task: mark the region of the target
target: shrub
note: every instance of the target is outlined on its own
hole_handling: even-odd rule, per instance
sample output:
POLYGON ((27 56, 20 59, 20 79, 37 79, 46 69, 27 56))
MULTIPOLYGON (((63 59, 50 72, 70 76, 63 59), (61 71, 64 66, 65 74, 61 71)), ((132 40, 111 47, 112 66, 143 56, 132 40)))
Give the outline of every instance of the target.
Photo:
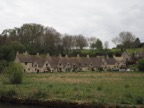
POLYGON ((8 79, 10 83, 15 84, 21 84, 22 83, 23 71, 21 70, 23 70, 21 65, 18 63, 10 63, 9 67, 6 68, 5 73, 5 74, 8 79))
POLYGON ((8 62, 4 60, 1 60, 0 63, 0 72, 1 74, 8 65, 8 62))
POLYGON ((43 90, 39 90, 35 92, 32 96, 32 98, 43 98, 47 96, 47 95, 43 90))
POLYGON ((0 97, 12 97, 16 95, 16 93, 15 89, 11 89, 5 90, 0 89, 0 97))
POLYGON ((138 63, 138 67, 139 71, 143 71, 144 73, 144 59, 140 60, 138 63))
POLYGON ((136 104, 140 104, 144 105, 144 98, 140 96, 139 95, 136 99, 136 104))

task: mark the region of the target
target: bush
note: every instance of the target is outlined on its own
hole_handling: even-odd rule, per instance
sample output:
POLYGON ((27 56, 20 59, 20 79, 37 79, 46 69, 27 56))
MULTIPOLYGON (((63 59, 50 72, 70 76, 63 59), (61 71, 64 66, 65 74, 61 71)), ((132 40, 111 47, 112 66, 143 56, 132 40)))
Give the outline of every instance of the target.
POLYGON ((136 103, 139 104, 140 104, 144 105, 144 98, 140 96, 139 95, 136 99, 136 103))
POLYGON ((32 98, 43 98, 47 96, 47 95, 43 90, 39 90, 35 92, 32 96, 32 98))
POLYGON ((138 67, 139 71, 143 71, 144 73, 144 59, 140 60, 138 63, 138 67))
POLYGON ((16 95, 16 93, 15 89, 10 89, 6 90, 0 89, 0 97, 12 97, 16 95))
POLYGON ((0 72, 1 74, 8 65, 8 62, 4 60, 0 61, 0 72))
POLYGON ((22 82, 23 73, 23 69, 21 65, 18 63, 10 63, 9 67, 7 69, 6 67, 5 74, 6 72, 6 77, 7 77, 10 83, 15 84, 21 84, 22 82))

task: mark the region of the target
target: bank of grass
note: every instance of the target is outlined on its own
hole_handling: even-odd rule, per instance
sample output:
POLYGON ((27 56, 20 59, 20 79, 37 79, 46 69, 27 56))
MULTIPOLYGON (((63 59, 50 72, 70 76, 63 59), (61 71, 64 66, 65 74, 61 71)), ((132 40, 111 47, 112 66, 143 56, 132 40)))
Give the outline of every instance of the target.
POLYGON ((51 100, 57 100, 74 102, 83 103, 87 102, 92 103, 96 103, 117 104, 143 104, 144 106, 144 73, 134 72, 127 72, 129 73, 123 72, 124 73, 116 72, 80 72, 78 73, 44 73, 38 74, 34 73, 28 74, 24 74, 24 76, 23 83, 19 85, 6 84, 2 82, 2 75, 0 75, 0 97, 5 96, 15 97, 18 98, 25 99, 29 98, 30 99, 51 100))

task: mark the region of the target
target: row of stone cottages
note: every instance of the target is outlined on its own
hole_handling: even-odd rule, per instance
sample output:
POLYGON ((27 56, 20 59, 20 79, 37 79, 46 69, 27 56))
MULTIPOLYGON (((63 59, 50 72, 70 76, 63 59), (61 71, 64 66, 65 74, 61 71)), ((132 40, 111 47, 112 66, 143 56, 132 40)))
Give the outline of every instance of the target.
POLYGON ((89 57, 89 55, 86 56, 88 57, 80 57, 78 54, 77 57, 68 57, 67 55, 64 57, 60 56, 56 57, 49 56, 49 54, 46 55, 48 56, 42 56, 38 54, 36 55, 30 55, 26 52, 22 54, 17 53, 16 55, 15 62, 21 63, 24 68, 24 72, 29 72, 27 73, 35 72, 39 73, 40 72, 69 72, 86 71, 95 71, 100 69, 105 70, 112 70, 119 69, 121 67, 125 67, 126 65, 126 59, 129 59, 129 56, 125 53, 123 53, 121 57, 116 57, 110 58, 101 56, 95 57, 89 57))

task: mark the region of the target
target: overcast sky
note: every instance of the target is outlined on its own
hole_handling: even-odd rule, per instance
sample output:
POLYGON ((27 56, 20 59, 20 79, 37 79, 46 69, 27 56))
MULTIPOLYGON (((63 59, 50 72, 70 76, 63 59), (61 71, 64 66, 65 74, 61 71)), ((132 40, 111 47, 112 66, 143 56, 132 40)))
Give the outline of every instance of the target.
POLYGON ((41 24, 45 26, 49 26, 54 28, 59 32, 63 34, 64 33, 73 34, 82 34, 87 37, 94 36, 101 39, 104 43, 104 41, 109 41, 109 46, 112 47, 115 45, 111 42, 112 38, 118 36, 121 31, 128 31, 132 32, 135 36, 140 38, 143 43, 144 41, 144 0, 0 0, 0 33, 5 29, 17 27, 21 27, 23 23, 34 23, 41 24))

